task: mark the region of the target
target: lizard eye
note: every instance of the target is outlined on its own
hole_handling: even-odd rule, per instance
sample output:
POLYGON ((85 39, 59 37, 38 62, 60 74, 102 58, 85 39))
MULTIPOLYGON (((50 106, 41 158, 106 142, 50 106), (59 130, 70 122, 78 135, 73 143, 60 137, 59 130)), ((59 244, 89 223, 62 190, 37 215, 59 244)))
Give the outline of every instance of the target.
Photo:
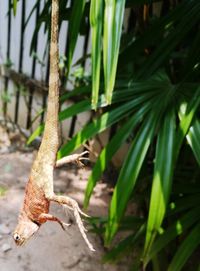
POLYGON ((13 236, 15 241, 19 241, 20 240, 20 236, 16 233, 15 232, 14 236, 13 236))

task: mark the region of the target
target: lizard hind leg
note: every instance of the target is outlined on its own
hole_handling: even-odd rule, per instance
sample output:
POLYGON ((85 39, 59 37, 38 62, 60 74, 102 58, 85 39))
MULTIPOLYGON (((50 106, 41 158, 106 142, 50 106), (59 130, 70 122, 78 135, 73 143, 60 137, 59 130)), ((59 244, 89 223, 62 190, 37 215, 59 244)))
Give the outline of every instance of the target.
POLYGON ((61 205, 63 205, 70 209, 72 209, 74 214, 75 219, 81 234, 86 243, 91 251, 95 251, 95 250, 92 245, 88 239, 86 234, 86 230, 84 227, 80 214, 84 215, 84 216, 88 217, 89 216, 84 213, 83 213, 79 207, 78 203, 73 199, 69 197, 65 196, 60 196, 53 194, 55 195, 50 196, 49 199, 51 201, 59 203, 61 205))

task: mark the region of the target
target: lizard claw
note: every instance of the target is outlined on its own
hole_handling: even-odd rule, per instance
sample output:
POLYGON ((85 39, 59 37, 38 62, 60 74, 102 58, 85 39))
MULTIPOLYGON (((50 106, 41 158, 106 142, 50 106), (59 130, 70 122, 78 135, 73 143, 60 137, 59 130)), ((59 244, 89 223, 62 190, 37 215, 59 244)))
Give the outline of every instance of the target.
POLYGON ((92 245, 88 239, 86 234, 85 232, 87 231, 84 226, 80 214, 81 214, 86 217, 90 217, 88 215, 81 211, 81 210, 79 207, 77 202, 73 199, 69 197, 65 196, 60 196, 55 195, 51 196, 50 200, 58 203, 72 210, 74 214, 75 219, 78 226, 80 232, 83 238, 91 251, 95 251, 95 250, 92 245))
POLYGON ((78 209, 79 213, 88 218, 92 217, 90 216, 85 213, 79 208, 78 209))
POLYGON ((83 156, 89 153, 88 151, 85 151, 79 154, 74 154, 64 157, 60 159, 56 162, 56 167, 59 167, 65 165, 65 164, 75 162, 81 165, 81 166, 85 166, 84 165, 81 161, 85 160, 89 160, 89 158, 83 156))
POLYGON ((62 222, 63 225, 67 227, 71 226, 71 223, 68 223, 62 222))

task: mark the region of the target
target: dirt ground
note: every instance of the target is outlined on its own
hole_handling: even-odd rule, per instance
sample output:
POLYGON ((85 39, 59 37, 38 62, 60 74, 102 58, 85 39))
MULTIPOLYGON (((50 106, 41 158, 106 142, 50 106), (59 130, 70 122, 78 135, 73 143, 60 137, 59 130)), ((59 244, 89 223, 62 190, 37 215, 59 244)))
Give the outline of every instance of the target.
MULTIPOLYGON (((104 264, 101 260, 104 250, 98 237, 89 232, 89 238, 97 252, 90 252, 87 247, 80 234, 76 225, 73 223, 65 233, 56 222, 48 222, 44 224, 36 235, 23 247, 16 247, 11 235, 16 225, 17 221, 18 213, 21 207, 23 200, 25 184, 29 175, 29 172, 35 153, 15 151, 16 152, 4 151, 0 152, 0 187, 6 189, 5 194, 0 196, 0 271, 47 271, 62 271, 66 270, 75 271, 102 271, 106 270, 111 271, 122 271, 128 269, 123 265, 114 265, 104 264)), ((78 169, 77 167, 72 165, 71 169, 67 168, 57 169, 55 173, 55 192, 66 194, 77 200, 82 207, 84 192, 90 170, 89 168, 78 169)), ((93 216, 106 215, 109 196, 105 184, 99 184, 96 188, 87 213, 93 216)), ((60 218, 67 222, 73 217, 69 212, 67 214, 60 206, 52 204, 51 212, 60 218)))

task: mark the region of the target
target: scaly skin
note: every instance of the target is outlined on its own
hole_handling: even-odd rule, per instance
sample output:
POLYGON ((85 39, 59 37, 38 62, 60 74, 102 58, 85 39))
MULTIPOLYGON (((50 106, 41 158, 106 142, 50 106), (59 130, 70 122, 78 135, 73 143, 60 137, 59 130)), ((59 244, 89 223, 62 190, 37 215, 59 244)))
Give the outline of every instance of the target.
POLYGON ((56 217, 50 214, 49 213, 49 209, 50 201, 53 201, 72 209, 80 231, 90 250, 94 250, 87 238, 83 224, 79 214, 81 214, 86 216, 80 209, 76 201, 68 197, 55 195, 53 189, 53 172, 55 166, 59 166, 66 161, 82 160, 80 157, 85 154, 85 152, 79 155, 74 155, 67 157, 56 164, 56 158, 59 145, 59 123, 58 119, 59 103, 59 77, 58 54, 58 18, 59 0, 52 0, 51 31, 50 58, 50 66, 49 89, 46 120, 44 132, 41 144, 36 158, 32 167, 29 180, 26 187, 24 202, 22 209, 19 216, 18 224, 13 234, 14 239, 17 245, 22 245, 39 229, 42 224, 49 220, 58 222, 64 230, 65 224, 56 217))
POLYGON ((45 192, 45 195, 52 194, 53 192, 53 172, 56 160, 56 157, 59 145, 59 124, 58 120, 59 102, 59 77, 58 54, 58 16, 59 0, 52 0, 51 32, 50 55, 50 65, 49 88, 49 94, 48 99, 46 120, 44 132, 43 137, 36 159, 33 164, 31 172, 31 177, 34 181, 35 185, 42 188, 45 192))

